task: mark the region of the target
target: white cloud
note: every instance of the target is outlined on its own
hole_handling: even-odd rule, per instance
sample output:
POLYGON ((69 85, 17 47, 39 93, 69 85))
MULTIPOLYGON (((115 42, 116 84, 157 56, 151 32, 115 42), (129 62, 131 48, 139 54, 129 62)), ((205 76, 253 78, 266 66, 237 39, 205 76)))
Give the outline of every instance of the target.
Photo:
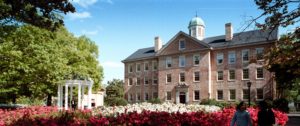
POLYGON ((86 8, 91 5, 95 4, 98 0, 73 0, 73 3, 78 4, 78 5, 86 8))
POLYGON ((109 61, 105 61, 107 62, 100 63, 104 68, 105 70, 106 67, 111 68, 121 68, 125 66, 120 62, 109 61))
POLYGON ((69 13, 68 16, 69 16, 71 20, 79 19, 90 18, 91 16, 92 15, 88 12, 77 12, 73 13, 69 13))
POLYGON ((99 31, 97 30, 90 31, 86 30, 82 30, 81 33, 85 35, 97 35, 99 31))

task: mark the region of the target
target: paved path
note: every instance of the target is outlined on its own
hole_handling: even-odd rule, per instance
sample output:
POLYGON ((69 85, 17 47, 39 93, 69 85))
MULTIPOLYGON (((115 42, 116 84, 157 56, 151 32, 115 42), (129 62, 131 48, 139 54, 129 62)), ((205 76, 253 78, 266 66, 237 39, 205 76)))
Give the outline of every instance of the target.
POLYGON ((289 119, 287 123, 287 126, 300 126, 300 112, 295 112, 297 113, 289 113, 288 115, 289 119))

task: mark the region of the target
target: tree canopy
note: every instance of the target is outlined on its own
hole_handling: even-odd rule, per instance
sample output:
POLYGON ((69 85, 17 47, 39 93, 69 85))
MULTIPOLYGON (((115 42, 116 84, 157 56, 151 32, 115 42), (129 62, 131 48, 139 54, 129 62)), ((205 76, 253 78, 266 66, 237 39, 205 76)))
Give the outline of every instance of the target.
POLYGON ((118 79, 113 79, 112 81, 108 81, 108 86, 106 87, 106 91, 105 104, 110 106, 119 105, 126 105, 127 103, 127 102, 124 98, 124 82, 122 80, 118 79))
POLYGON ((57 28, 61 25, 63 25, 63 18, 58 14, 66 14, 70 12, 75 12, 75 8, 74 7, 69 1, 70 0, 0 0, 0 25, 4 25, 19 24, 25 23, 33 25, 42 28, 53 30, 57 28))
POLYGON ((53 32, 30 25, 24 25, 7 34, 4 32, 0 31, 1 38, 0 45, 0 99, 5 99, 5 102, 14 101, 18 96, 22 96, 42 98, 56 94, 57 84, 66 79, 75 79, 91 77, 95 81, 94 89, 99 88, 103 75, 102 68, 97 60, 98 54, 98 48, 95 43, 86 37, 82 36, 77 38, 68 32, 65 28, 61 27, 57 31, 53 32))

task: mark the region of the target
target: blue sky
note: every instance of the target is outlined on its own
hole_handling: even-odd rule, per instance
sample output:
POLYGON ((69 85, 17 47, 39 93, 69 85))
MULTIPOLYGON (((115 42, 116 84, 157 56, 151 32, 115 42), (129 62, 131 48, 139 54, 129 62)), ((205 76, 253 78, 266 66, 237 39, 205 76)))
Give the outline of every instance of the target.
POLYGON ((160 36, 164 44, 172 38, 177 32, 182 31, 188 33, 187 27, 189 22, 196 14, 204 20, 206 26, 205 33, 206 31, 205 37, 220 35, 223 35, 225 31, 224 27, 225 23, 231 22, 234 28, 234 32, 241 32, 248 20, 259 15, 261 11, 257 9, 254 0, 71 0, 76 8, 76 13, 65 15, 65 24, 68 30, 77 36, 84 35, 88 36, 91 40, 95 41, 99 48, 100 52, 99 60, 104 69, 104 79, 102 83, 105 84, 114 78, 123 79, 124 77, 124 66, 121 61, 138 49, 154 46, 154 36, 160 36))

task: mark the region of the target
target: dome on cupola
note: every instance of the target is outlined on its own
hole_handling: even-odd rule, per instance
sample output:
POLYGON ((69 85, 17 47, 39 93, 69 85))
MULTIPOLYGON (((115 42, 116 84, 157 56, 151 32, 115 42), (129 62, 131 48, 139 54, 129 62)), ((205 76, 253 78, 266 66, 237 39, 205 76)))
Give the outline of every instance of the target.
POLYGON ((188 29, 189 28, 195 26, 201 26, 205 27, 204 21, 199 17, 197 16, 193 18, 192 18, 190 22, 189 23, 188 29))

